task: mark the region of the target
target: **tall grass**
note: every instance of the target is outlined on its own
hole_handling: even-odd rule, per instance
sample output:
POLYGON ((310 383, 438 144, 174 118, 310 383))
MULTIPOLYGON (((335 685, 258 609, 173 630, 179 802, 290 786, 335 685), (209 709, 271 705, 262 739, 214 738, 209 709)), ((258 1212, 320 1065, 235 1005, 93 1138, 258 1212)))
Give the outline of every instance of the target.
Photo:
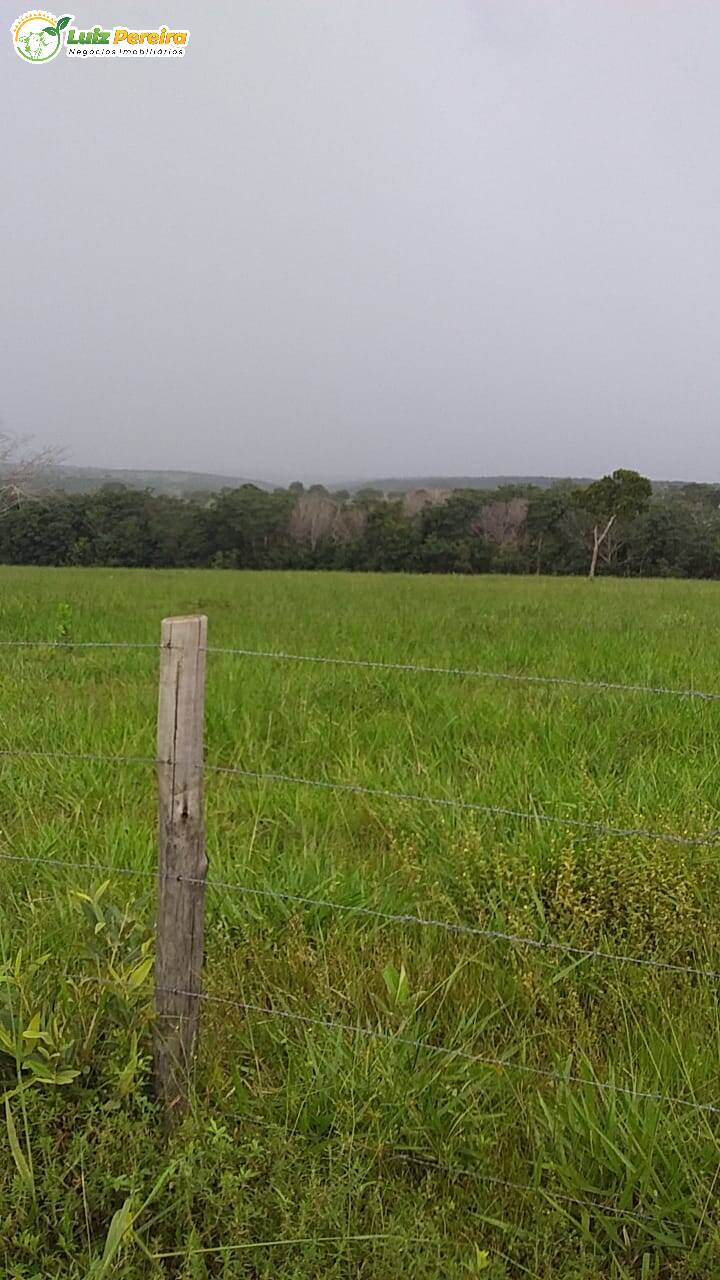
MULTIPOLYGON (((720 1105, 720 1036, 715 983, 693 976, 626 966, 216 889, 208 891, 207 993, 268 1008, 267 1017, 207 1001, 191 1114, 167 1145, 148 1090, 152 880, 4 862, 0 915, 3 943, 0 1027, 15 1039, 0 1052, 2 1087, 8 1092, 7 1159, 0 1163, 3 1273, 14 1276, 333 1277, 539 1277, 556 1280, 638 1277, 706 1277, 720 1271, 716 1192, 718 1115, 595 1087, 596 1082, 720 1105), (382 1041, 271 1016, 280 1010, 398 1034, 382 1041), (505 1061, 502 1070, 410 1047, 418 1039, 505 1061), (580 1086, 530 1075, 519 1066, 584 1077, 580 1086)), ((665 697, 209 655, 206 752, 212 762, 694 835, 719 827, 717 789, 719 704, 665 697)), ((263 574, 2 569, 0 639, 157 641, 161 616, 202 610, 210 616, 210 644, 720 690, 715 632, 719 589, 713 584, 263 574)), ((715 849, 607 837, 531 822, 208 774, 207 827, 212 877, 235 882, 720 970, 720 869, 715 849)), ((151 650, 38 649, 1 650, 0 749, 153 756, 157 658, 151 650)), ((151 766, 31 757, 0 759, 0 837, 12 853, 152 871, 155 858, 155 793, 151 766)))

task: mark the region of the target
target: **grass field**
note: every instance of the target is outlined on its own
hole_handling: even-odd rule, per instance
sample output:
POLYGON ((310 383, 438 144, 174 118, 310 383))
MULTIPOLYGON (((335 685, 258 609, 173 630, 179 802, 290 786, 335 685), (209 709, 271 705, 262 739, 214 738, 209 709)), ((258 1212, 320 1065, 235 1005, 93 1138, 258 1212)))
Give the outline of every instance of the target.
MULTIPOLYGON (((206 988, 211 995, 382 1031, 387 1041, 206 1002, 192 1113, 168 1140, 150 1095, 152 878, 5 861, 1 865, 0 1083, 9 1093, 0 1134, 0 1273, 15 1280, 243 1277, 450 1280, 473 1276, 581 1280, 720 1276, 719 1114, 632 1093, 660 1094, 720 1107, 720 1028, 716 985, 705 977, 544 950, 219 889, 208 890, 206 988), (505 1062, 501 1068, 410 1046, 420 1040, 505 1062), (534 1075, 522 1067, 583 1077, 580 1085, 534 1075)), ((720 702, 210 654, 206 738, 210 762, 701 837, 718 826, 720 702)), ((720 586, 701 583, 184 572, 0 569, 0 640, 157 640, 163 615, 205 611, 213 645, 720 690, 720 586)), ((720 862, 713 846, 602 836, 562 826, 209 773, 206 780, 210 878, 720 971, 720 862)), ((0 649, 0 749, 153 757, 158 654, 150 650, 38 648, 0 649)), ((152 871, 156 860, 153 766, 19 755, 0 759, 0 845, 7 854, 152 871)))

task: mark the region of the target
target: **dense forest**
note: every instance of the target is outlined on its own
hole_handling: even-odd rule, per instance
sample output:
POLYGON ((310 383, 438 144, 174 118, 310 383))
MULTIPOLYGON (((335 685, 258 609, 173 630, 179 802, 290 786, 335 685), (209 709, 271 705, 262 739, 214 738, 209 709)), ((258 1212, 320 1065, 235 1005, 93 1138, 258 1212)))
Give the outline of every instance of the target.
POLYGON ((251 484, 213 494, 171 497, 110 484, 93 493, 56 493, 23 498, 7 508, 0 520, 0 563, 64 566, 87 566, 331 569, 433 573, 612 574, 629 576, 720 577, 720 485, 689 484, 658 492, 638 473, 621 470, 583 487, 560 481, 548 489, 519 484, 495 489, 415 490, 399 495, 370 490, 330 492, 320 485, 266 491, 251 484))

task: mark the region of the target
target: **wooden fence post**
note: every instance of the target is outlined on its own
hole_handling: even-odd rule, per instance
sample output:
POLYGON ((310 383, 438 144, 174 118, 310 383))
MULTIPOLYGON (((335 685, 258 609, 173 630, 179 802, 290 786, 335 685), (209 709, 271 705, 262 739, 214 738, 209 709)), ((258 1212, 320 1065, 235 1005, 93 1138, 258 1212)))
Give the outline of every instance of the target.
POLYGON ((166 618, 162 623, 157 740, 157 765, 159 808, 159 850, 155 977, 155 1021, 154 1065, 156 1094, 165 1103, 169 1121, 186 1108, 190 1075, 198 1033, 203 954, 205 881, 207 868, 204 834, 203 788, 203 743, 205 660, 208 619, 204 616, 166 618))

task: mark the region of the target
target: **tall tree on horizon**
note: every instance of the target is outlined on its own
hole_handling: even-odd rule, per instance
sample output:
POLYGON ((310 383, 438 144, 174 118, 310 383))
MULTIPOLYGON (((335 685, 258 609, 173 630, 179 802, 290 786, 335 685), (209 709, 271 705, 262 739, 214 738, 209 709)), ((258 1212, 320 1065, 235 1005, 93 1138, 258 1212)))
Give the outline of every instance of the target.
POLYGON ((652 494, 651 481, 634 470, 618 469, 576 493, 577 505, 593 519, 592 534, 593 540, 591 560, 588 577, 591 581, 595 577, 601 548, 608 545, 611 532, 618 522, 630 520, 646 509, 652 494))

